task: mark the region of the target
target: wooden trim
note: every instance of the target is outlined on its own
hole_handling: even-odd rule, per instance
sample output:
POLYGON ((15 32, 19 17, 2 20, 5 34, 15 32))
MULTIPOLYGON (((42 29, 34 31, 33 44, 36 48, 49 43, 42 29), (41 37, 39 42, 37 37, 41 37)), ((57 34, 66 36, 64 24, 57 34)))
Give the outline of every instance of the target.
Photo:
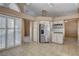
POLYGON ((0 5, 0 14, 8 15, 11 16, 18 17, 24 19, 31 20, 35 20, 36 22, 37 18, 39 20, 48 20, 49 18, 50 21, 55 20, 67 20, 77 18, 79 18, 79 14, 78 13, 73 15, 62 16, 56 17, 52 18, 54 17, 43 17, 41 16, 37 17, 33 17, 25 14, 21 12, 18 12, 14 10, 4 7, 1 7, 0 5), (44 19, 39 19, 42 18, 44 19))
POLYGON ((79 18, 79 14, 77 12, 77 14, 64 16, 55 17, 54 20, 68 20, 75 19, 79 18))
POLYGON ((20 12, 18 12, 14 10, 8 8, 2 7, 0 5, 0 14, 2 14, 12 16, 21 18, 31 20, 33 20, 33 17, 31 16, 25 15, 24 13, 20 12))

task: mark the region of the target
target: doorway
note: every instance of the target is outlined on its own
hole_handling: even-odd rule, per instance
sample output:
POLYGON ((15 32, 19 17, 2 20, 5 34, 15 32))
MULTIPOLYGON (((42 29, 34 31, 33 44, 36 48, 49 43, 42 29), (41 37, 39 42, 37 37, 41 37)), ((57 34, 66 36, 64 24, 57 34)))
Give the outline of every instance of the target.
POLYGON ((66 21, 65 24, 65 37, 64 44, 75 44, 73 45, 77 44, 77 20, 69 20, 71 21, 66 21))
POLYGON ((24 38, 23 42, 26 43, 26 42, 30 42, 30 21, 25 19, 24 20, 24 38))

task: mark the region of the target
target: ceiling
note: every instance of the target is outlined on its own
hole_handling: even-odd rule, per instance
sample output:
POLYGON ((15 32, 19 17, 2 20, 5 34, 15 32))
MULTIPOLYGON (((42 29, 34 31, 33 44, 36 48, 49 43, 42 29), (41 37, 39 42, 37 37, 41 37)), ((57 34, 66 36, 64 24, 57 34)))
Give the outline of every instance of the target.
POLYGON ((16 3, 0 3, 0 6, 12 9, 18 12, 20 12, 20 9, 16 3))
MULTIPOLYGON (((20 8, 21 12, 23 12, 27 15, 36 16, 41 16, 42 14, 42 10, 46 10, 48 13, 47 12, 48 16, 61 16, 74 14, 78 12, 79 4, 77 3, 27 3, 29 4, 25 3, 19 3, 17 4, 20 8)), ((13 3, 0 3, 0 6, 9 7, 12 9, 19 11, 19 8, 16 8, 16 5, 13 3)))
POLYGON ((41 16, 42 12, 42 10, 47 10, 48 14, 48 16, 56 16, 69 15, 77 13, 77 12, 79 5, 79 4, 75 3, 28 3, 30 4, 25 4, 24 9, 24 13, 29 14, 27 15, 37 16, 41 16))

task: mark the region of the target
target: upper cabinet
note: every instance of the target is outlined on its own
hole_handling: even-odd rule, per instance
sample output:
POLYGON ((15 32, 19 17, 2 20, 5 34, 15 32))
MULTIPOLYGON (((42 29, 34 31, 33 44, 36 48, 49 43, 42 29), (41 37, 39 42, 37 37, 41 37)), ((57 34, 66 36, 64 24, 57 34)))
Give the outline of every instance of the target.
POLYGON ((52 25, 52 42, 59 43, 59 44, 63 44, 64 38, 64 21, 54 21, 52 25))
POLYGON ((64 33, 64 21, 54 21, 52 26, 53 32, 60 32, 64 33))

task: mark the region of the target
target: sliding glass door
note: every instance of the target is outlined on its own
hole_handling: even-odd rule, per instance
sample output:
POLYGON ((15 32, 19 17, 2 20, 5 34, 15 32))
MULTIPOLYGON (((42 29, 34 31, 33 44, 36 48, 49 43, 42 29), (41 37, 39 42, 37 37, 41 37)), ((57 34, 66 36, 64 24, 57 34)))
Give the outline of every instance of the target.
POLYGON ((10 48, 21 44, 21 19, 14 17, 4 15, 0 15, 0 50, 4 48, 10 48))
POLYGON ((14 19, 9 17, 8 19, 7 17, 7 48, 15 46, 14 45, 14 19))
POLYGON ((15 45, 20 45, 21 43, 21 19, 17 19, 19 18, 15 19, 15 45))
POLYGON ((2 15, 0 15, 0 49, 6 48, 5 47, 6 41, 5 43, 6 39, 6 17, 5 17, 2 15))

